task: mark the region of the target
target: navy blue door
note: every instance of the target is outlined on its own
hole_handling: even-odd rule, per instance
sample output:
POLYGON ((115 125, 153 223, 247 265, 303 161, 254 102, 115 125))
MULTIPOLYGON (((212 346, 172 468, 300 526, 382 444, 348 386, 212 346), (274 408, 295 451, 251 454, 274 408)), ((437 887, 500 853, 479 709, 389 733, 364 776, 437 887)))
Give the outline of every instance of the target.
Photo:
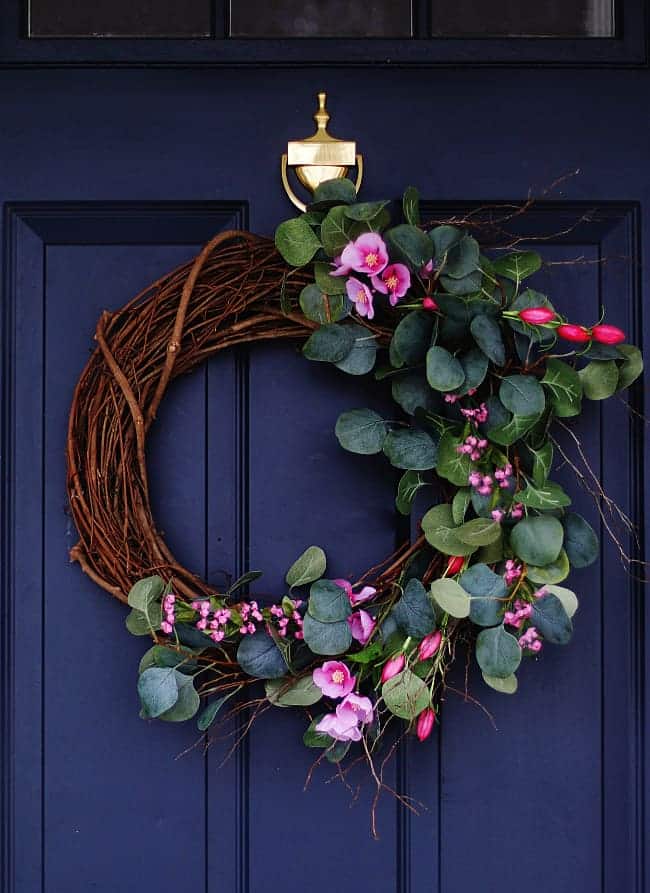
MULTIPOLYGON (((484 710, 450 690, 438 734, 400 750, 391 770, 394 787, 424 805, 416 818, 385 797, 378 810, 379 844, 369 836, 369 796, 362 772, 342 784, 321 769, 303 791, 312 756, 302 746, 303 719, 286 710, 265 714, 237 754, 224 763, 231 741, 216 741, 206 752, 194 729, 140 721, 134 681, 143 644, 124 631, 124 611, 68 561, 75 534, 66 511, 64 450, 68 406, 101 310, 119 307, 152 280, 193 255, 216 231, 237 226, 268 234, 292 212, 279 183, 279 156, 288 139, 308 133, 316 90, 328 89, 333 133, 357 140, 366 160, 365 199, 398 194, 411 182, 419 186, 429 218, 443 218, 480 204, 525 199, 531 187, 543 194, 520 226, 539 235, 547 265, 539 282, 560 310, 578 319, 597 319, 602 308, 641 345, 643 297, 650 292, 642 232, 649 226, 648 115, 650 85, 637 3, 626 2, 628 29, 604 36, 528 40, 396 39, 391 67, 391 40, 315 41, 315 68, 296 41, 235 40, 212 57, 200 40, 161 41, 1 38, 0 196, 4 202, 3 613, 3 890, 7 893, 174 893, 178 891, 393 893, 642 893, 644 889, 644 616, 640 574, 626 572, 603 527, 602 561, 572 578, 581 599, 574 643, 526 666, 514 699, 480 689, 484 710), (564 173, 581 170, 548 195, 542 190, 564 173)), ((365 384, 303 361, 294 346, 284 343, 234 351, 173 386, 159 415, 149 458, 157 519, 172 549, 185 564, 218 583, 225 573, 264 568, 262 592, 279 591, 286 566, 311 542, 323 545, 338 576, 353 576, 390 551, 403 535, 393 510, 393 481, 381 463, 342 452, 332 433, 339 411, 369 401, 365 384)), ((589 458, 609 494, 643 527, 643 443, 647 426, 620 401, 589 406, 580 431, 589 458)), ((577 510, 598 524, 596 505, 573 481, 577 510)))

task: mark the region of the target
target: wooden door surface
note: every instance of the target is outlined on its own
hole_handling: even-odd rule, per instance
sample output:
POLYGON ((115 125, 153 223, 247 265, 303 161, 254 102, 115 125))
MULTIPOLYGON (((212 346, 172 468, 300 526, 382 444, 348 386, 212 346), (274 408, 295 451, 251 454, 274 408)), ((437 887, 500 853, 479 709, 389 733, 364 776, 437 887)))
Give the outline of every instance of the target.
MULTIPOLYGON (((648 332, 643 296, 650 293, 645 239, 650 211, 648 98, 650 94, 641 3, 621 2, 616 33, 590 37, 427 37, 422 9, 416 38, 314 40, 310 58, 300 38, 210 40, 27 36, 22 13, 9 3, 0 48, 0 195, 4 203, 3 391, 3 890, 13 893, 284 891, 408 893, 642 893, 644 886, 645 626, 642 573, 627 573, 601 524, 601 560, 571 579, 582 600, 571 648, 551 648, 522 672, 519 695, 508 699, 481 688, 483 710, 450 691, 440 727, 427 743, 402 746, 391 770, 394 785, 426 806, 417 818, 386 796, 378 807, 379 843, 369 836, 369 789, 361 772, 346 786, 320 769, 304 791, 312 757, 301 744, 304 719, 288 711, 267 712, 231 759, 222 741, 204 750, 192 725, 150 724, 139 719, 135 681, 143 644, 124 631, 125 611, 68 561, 76 533, 66 510, 64 449, 71 392, 93 346, 92 334, 101 310, 117 308, 154 279, 190 257, 217 231, 238 227, 267 235, 292 212, 279 182, 279 156, 288 139, 309 133, 316 91, 327 88, 334 134, 356 140, 367 161, 362 197, 398 196, 411 182, 421 191, 426 217, 441 217, 486 203, 522 202, 532 189, 540 198, 520 223, 524 235, 541 235, 545 265, 536 286, 575 319, 597 319, 601 309, 640 346, 648 332), (553 181, 579 170, 548 192, 553 181)), ((150 439, 149 467, 156 515, 171 547, 185 564, 215 582, 250 568, 265 570, 263 591, 279 591, 286 568, 306 545, 322 544, 337 576, 355 575, 392 550, 405 531, 394 510, 394 479, 379 458, 356 457, 340 450, 332 431, 339 412, 373 399, 368 384, 304 361, 292 343, 237 348, 172 386, 150 439)), ((590 405, 578 429, 594 471, 643 533, 645 422, 622 401, 590 405)), ((566 467, 557 474, 576 492, 576 507, 599 529, 597 509, 566 467)), ((642 413, 643 386, 638 383, 630 398, 642 413)), ((47 25, 34 1, 31 21, 47 25)))

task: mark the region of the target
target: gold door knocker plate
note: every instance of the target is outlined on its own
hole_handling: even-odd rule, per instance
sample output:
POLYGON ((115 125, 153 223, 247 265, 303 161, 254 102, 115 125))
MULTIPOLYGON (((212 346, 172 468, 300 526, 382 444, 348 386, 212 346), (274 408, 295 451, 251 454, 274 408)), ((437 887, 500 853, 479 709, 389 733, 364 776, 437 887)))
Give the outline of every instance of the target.
POLYGON ((289 183, 288 168, 293 166, 298 180, 312 195, 318 186, 327 180, 347 177, 349 168, 357 166, 355 189, 359 191, 363 175, 363 156, 356 153, 356 142, 337 139, 328 133, 327 127, 330 117, 326 109, 326 93, 321 91, 318 95, 318 109, 314 116, 317 126, 316 132, 312 136, 300 141, 289 141, 286 152, 282 155, 281 166, 282 182, 286 192, 293 204, 302 211, 306 211, 306 204, 297 197, 289 183))

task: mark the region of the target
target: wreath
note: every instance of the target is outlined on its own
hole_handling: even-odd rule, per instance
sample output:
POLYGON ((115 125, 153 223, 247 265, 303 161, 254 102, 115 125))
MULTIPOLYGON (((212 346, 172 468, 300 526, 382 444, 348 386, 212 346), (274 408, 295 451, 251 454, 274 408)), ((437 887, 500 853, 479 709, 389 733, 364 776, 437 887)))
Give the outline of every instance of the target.
POLYGON ((432 733, 444 696, 446 675, 460 643, 468 643, 487 685, 508 695, 517 691, 517 670, 548 645, 568 644, 578 601, 563 584, 572 567, 583 568, 598 558, 598 539, 588 521, 570 509, 571 497, 551 479, 557 427, 580 414, 583 400, 602 400, 629 386, 642 373, 642 356, 619 329, 602 321, 590 326, 565 320, 547 297, 524 284, 543 263, 531 250, 481 249, 472 220, 421 225, 416 189, 406 189, 399 224, 389 201, 359 203, 349 180, 332 180, 320 186, 306 212, 278 226, 274 242, 242 231, 219 234, 190 262, 159 280, 119 311, 102 315, 96 329, 97 346, 77 384, 71 409, 67 447, 69 503, 80 538, 70 555, 97 584, 131 607, 125 623, 130 633, 154 639, 140 662, 138 684, 142 718, 177 722, 195 717, 202 733, 217 719, 246 711, 246 727, 263 709, 298 706, 306 711, 304 745, 321 750, 317 758, 339 763, 352 747, 368 760, 379 788, 383 783, 373 764, 391 727, 414 732, 422 742, 432 733), (354 581, 326 576, 326 555, 319 546, 309 546, 286 572, 286 589, 269 605, 246 594, 260 573, 253 570, 219 590, 178 563, 157 528, 150 505, 145 442, 169 383, 221 350, 259 340, 300 340, 307 360, 335 365, 335 375, 363 376, 391 394, 399 409, 392 421, 367 408, 351 408, 339 417, 334 432, 342 448, 361 455, 381 453, 400 472, 395 509, 406 516, 426 496, 416 538, 354 581))

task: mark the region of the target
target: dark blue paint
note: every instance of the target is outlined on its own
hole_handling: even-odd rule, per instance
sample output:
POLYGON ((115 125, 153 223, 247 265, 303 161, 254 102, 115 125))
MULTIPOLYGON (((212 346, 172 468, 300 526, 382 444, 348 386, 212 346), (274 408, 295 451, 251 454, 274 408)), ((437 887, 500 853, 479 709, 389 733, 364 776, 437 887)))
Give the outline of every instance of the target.
MULTIPOLYGON (((509 700, 474 684, 472 690, 495 718, 497 732, 480 709, 449 691, 442 730, 425 747, 411 742, 388 772, 389 781, 429 807, 416 819, 385 799, 379 810, 381 844, 369 840, 368 788, 350 809, 351 794, 321 769, 303 794, 312 755, 299 744, 303 719, 288 711, 267 712, 241 752, 220 768, 230 741, 174 758, 198 740, 193 729, 139 721, 134 684, 139 657, 147 645, 123 631, 123 611, 67 561, 74 534, 64 510, 64 444, 67 409, 101 309, 120 306, 152 278, 191 255, 214 231, 236 225, 268 233, 291 212, 276 177, 282 143, 308 129, 315 89, 328 88, 335 133, 356 137, 368 163, 364 196, 397 195, 411 180, 420 185, 430 218, 455 212, 468 203, 517 198, 578 166, 584 172, 522 221, 523 233, 557 233, 591 209, 599 210, 568 235, 552 238, 544 251, 555 261, 585 255, 585 267, 553 266, 540 281, 565 313, 591 320, 605 303, 609 318, 641 340, 642 285, 648 288, 641 234, 648 208, 646 71, 364 71, 223 71, 5 71, 0 82, 0 196, 14 204, 5 216, 5 397, 3 572, 4 890, 13 893, 157 890, 248 893, 285 890, 455 893, 530 890, 534 893, 642 893, 644 634, 640 586, 622 570, 613 547, 605 544, 602 563, 572 576, 581 600, 573 645, 549 650, 521 673, 521 693, 509 700)), ((331 428, 340 409, 374 400, 363 383, 302 360, 290 344, 232 351, 171 388, 151 440, 150 465, 158 521, 179 557, 218 583, 248 567, 267 571, 256 592, 278 591, 286 565, 313 541, 326 547, 334 574, 355 574, 392 549, 399 534, 392 508, 393 475, 379 459, 361 459, 339 451, 331 428)), ((620 402, 591 407, 580 426, 589 456, 613 497, 642 523, 642 434, 620 402)), ((594 520, 594 510, 565 469, 578 508, 594 520)))

